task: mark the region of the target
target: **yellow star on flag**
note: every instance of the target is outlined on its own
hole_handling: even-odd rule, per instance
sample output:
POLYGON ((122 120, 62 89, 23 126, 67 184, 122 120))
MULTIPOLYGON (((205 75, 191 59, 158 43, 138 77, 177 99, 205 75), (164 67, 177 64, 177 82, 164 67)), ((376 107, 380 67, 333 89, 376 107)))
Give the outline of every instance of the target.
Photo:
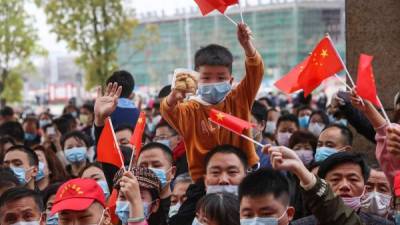
POLYGON ((225 116, 221 113, 219 113, 215 116, 217 116, 217 120, 218 120, 222 121, 224 117, 225 116))
POLYGON ((143 119, 141 118, 139 118, 137 122, 138 123, 140 124, 143 123, 143 119))
POLYGON ((327 49, 323 49, 321 53, 321 56, 324 58, 328 57, 328 50, 327 49))

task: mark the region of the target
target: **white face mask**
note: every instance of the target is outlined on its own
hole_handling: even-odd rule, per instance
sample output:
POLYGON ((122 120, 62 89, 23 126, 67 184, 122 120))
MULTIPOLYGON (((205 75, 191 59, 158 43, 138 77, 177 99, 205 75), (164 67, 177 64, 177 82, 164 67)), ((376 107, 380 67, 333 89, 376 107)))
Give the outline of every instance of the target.
POLYGON ((238 185, 208 185, 207 188, 207 194, 216 193, 230 193, 236 195, 238 195, 238 185))
POLYGON ((309 123, 308 129, 314 136, 319 137, 319 136, 324 128, 325 128, 325 124, 316 122, 313 122, 309 123))
POLYGON ((40 221, 28 221, 30 222, 25 221, 22 221, 18 222, 11 225, 39 225, 40 223, 40 221))
POLYGON ((177 204, 173 205, 170 206, 169 214, 169 218, 170 218, 178 213, 179 210, 181 206, 182 205, 178 202, 177 204))
POLYGON ((257 217, 246 219, 240 219, 240 224, 243 225, 278 225, 280 220, 283 218, 287 211, 287 209, 286 209, 281 216, 277 218, 273 217, 257 217))
POLYGON ((274 134, 276 129, 276 122, 272 121, 268 121, 267 120, 266 125, 264 132, 267 133, 274 134))
POLYGON ((392 198, 392 196, 377 192, 373 191, 375 192, 369 192, 362 198, 361 203, 361 210, 366 213, 371 214, 377 215, 383 217, 385 217, 388 213, 390 207, 390 203, 392 198))

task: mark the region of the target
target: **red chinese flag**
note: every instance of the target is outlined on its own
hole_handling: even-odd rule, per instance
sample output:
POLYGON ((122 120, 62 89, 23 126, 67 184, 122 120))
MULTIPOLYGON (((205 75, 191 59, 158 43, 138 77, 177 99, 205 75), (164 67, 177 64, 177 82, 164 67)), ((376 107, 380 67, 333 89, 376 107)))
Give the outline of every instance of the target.
POLYGON ((214 10, 217 9, 221 12, 224 13, 227 7, 226 4, 223 0, 194 0, 198 6, 203 16, 207 15, 208 14, 214 10))
POLYGON ((280 80, 276 81, 274 85, 279 89, 285 93, 290 94, 297 91, 301 89, 301 88, 298 83, 299 76, 300 74, 304 69, 308 61, 309 57, 305 58, 300 64, 296 65, 290 72, 283 76, 280 80))
POLYGON ((249 122, 233 116, 223 112, 213 109, 212 108, 209 115, 209 119, 213 122, 237 134, 241 135, 245 129, 249 129, 255 126, 253 124, 249 122))
POLYGON ((357 94, 364 99, 368 100, 372 103, 379 108, 381 108, 381 105, 377 97, 376 85, 373 72, 372 64, 373 56, 365 55, 366 54, 361 54, 359 60, 358 70, 358 74, 356 88, 357 94))
MULTIPOLYGON (((224 14, 228 6, 235 5, 235 4, 239 4, 238 0, 223 0, 221 1, 225 4, 223 6, 217 7, 217 9, 220 13, 224 14)), ((214 0, 210 0, 212 1, 214 0)))
POLYGON ((132 136, 131 137, 130 142, 133 146, 134 144, 135 149, 136 159, 139 155, 139 152, 142 146, 142 136, 144 132, 146 123, 146 117, 144 112, 141 112, 137 122, 132 136))
POLYGON ((108 117, 105 122, 105 125, 100 136, 100 138, 97 145, 97 161, 114 165, 119 168, 120 168, 124 165, 122 156, 123 157, 120 151, 119 146, 116 140, 115 135, 110 117, 108 117))
POLYGON ((320 41, 311 54, 309 58, 308 62, 304 69, 299 76, 298 83, 300 87, 304 90, 304 95, 306 96, 312 92, 316 88, 327 78, 339 72, 344 69, 343 65, 339 56, 329 37, 325 37, 320 41))
POLYGON ((118 191, 115 189, 113 189, 108 201, 108 203, 107 205, 110 210, 109 213, 110 211, 111 220, 113 224, 118 224, 119 220, 118 216, 115 213, 116 206, 116 202, 118 198, 118 191))

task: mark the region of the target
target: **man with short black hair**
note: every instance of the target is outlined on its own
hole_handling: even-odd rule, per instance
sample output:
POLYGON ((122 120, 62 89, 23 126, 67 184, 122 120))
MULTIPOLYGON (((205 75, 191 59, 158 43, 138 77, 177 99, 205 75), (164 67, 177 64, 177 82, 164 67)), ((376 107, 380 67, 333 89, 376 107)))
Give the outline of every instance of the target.
POLYGON ((4 165, 10 168, 18 179, 20 184, 32 190, 38 190, 35 182, 35 178, 38 172, 38 167, 39 161, 37 155, 29 148, 22 145, 16 145, 7 150, 4 159, 4 165))
POLYGON ((19 186, 19 182, 17 178, 14 174, 11 169, 7 168, 0 168, 0 196, 7 190, 11 188, 19 186))
POLYGON ((195 217, 196 215, 196 203, 205 195, 211 193, 229 192, 237 195, 238 186, 247 173, 248 163, 246 155, 243 151, 236 147, 231 145, 219 145, 209 151, 205 156, 203 166, 204 164, 206 173, 204 177, 204 181, 199 180, 194 184, 190 185, 186 193, 187 199, 182 205, 176 215, 170 218, 169 225, 190 225, 195 217))
POLYGON ((10 121, 15 121, 14 112, 14 111, 11 107, 7 106, 4 106, 3 109, 0 110, 0 124, 10 121))
POLYGON ((245 177, 239 186, 240 216, 241 223, 246 224, 256 224, 266 220, 274 221, 274 224, 283 225, 287 225, 292 220, 295 213, 294 207, 288 205, 290 204, 289 184, 284 175, 280 172, 269 169, 261 169, 245 177))
POLYGON ((26 188, 22 187, 16 187, 10 189, 3 193, 0 197, 0 224, 5 225, 21 224, 44 225, 46 224, 46 216, 44 212, 44 206, 40 195, 36 192, 26 188))
POLYGON ((369 176, 370 170, 363 157, 359 154, 344 152, 335 153, 329 157, 322 163, 318 172, 318 177, 309 172, 298 156, 294 151, 284 147, 270 147, 268 150, 271 156, 271 161, 274 169, 289 171, 294 174, 299 178, 303 200, 307 208, 311 211, 313 215, 294 221, 293 224, 300 225, 333 224, 392 224, 391 222, 378 217, 360 212, 361 203, 361 199, 365 191, 365 184, 369 176))
POLYGON ((176 176, 184 173, 188 172, 188 166, 187 161, 185 143, 184 145, 183 139, 169 124, 162 119, 155 127, 155 135, 153 139, 154 142, 158 142, 164 144, 169 147, 172 151, 173 158, 177 169, 176 176))
POLYGON ((24 132, 23 128, 21 124, 15 121, 8 121, 10 122, 6 122, 0 125, 0 136, 9 136, 13 138, 17 143, 18 144, 24 144, 24 132))
POLYGON ((176 168, 173 159, 172 153, 169 147, 163 144, 155 142, 151 142, 143 146, 140 151, 137 162, 138 167, 145 167, 150 169, 156 174, 159 179, 161 183, 161 189, 160 196, 161 200, 160 202, 160 206, 164 212, 165 218, 168 218, 168 215, 171 202, 171 187, 170 182, 174 179, 176 172, 176 168))
MULTIPOLYGON (((123 124, 128 124, 133 127, 135 126, 139 116, 139 111, 133 103, 132 99, 134 95, 133 92, 135 86, 135 82, 133 77, 128 71, 120 70, 115 72, 106 80, 106 85, 108 85, 116 83, 117 85, 122 87, 121 93, 118 99, 118 103, 116 108, 114 112, 112 112, 111 116, 112 122, 114 127, 123 124)), ((98 126, 102 124, 96 124, 98 126)))
POLYGON ((353 134, 349 128, 340 124, 332 124, 324 129, 321 133, 318 139, 318 143, 316 152, 315 157, 315 162, 320 162, 322 161, 331 155, 337 152, 350 151, 352 150, 353 134))

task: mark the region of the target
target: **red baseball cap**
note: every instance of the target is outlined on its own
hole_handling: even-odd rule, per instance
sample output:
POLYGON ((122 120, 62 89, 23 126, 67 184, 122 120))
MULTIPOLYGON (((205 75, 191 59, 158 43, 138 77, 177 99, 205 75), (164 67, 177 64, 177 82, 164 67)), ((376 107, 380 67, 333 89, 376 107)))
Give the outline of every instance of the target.
POLYGON ((395 195, 396 197, 400 197, 400 172, 397 172, 394 178, 394 185, 395 195))
POLYGON ((51 215, 52 215, 63 210, 82 211, 87 209, 95 201, 99 202, 103 207, 106 207, 105 199, 103 191, 101 187, 92 179, 86 179, 79 178, 70 180, 62 185, 58 190, 56 194, 55 200, 51 210, 51 215))

